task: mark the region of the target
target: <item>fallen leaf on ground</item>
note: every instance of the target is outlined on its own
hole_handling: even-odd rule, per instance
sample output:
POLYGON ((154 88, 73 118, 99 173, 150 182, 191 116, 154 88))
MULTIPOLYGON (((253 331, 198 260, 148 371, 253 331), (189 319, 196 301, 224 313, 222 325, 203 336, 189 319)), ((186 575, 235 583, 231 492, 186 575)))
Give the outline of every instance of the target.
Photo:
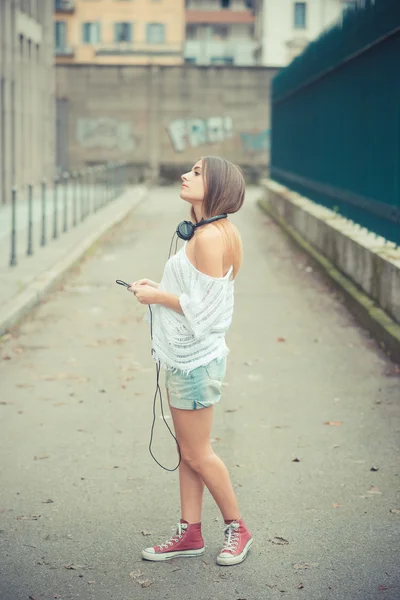
POLYGON ((21 515, 15 518, 18 520, 37 520, 39 519, 41 515, 21 515))
POLYGON ((375 472, 377 472, 379 469, 379 467, 374 466, 370 468, 370 471, 375 472))
POLYGON ((65 569, 70 570, 76 570, 76 568, 71 564, 67 564, 69 565, 65 565, 65 569))
POLYGON ((394 508, 390 509, 390 512, 394 514, 400 514, 400 508, 394 508))
POLYGON ((144 575, 144 572, 140 571, 141 570, 135 570, 137 571, 133 571, 128 575, 134 580, 136 580, 140 578, 144 575))
POLYGON ((47 500, 41 502, 44 503, 54 503, 55 501, 51 499, 47 499, 47 500))
POLYGON ((378 487, 374 486, 370 486, 370 488, 367 492, 367 494, 376 495, 380 495, 381 493, 378 487))
POLYGON ((43 460, 51 457, 49 456, 51 455, 36 455, 38 456, 34 456, 34 460, 43 460))
POLYGON ((286 339, 282 337, 278 337, 277 340, 277 342, 286 342, 286 339))
POLYGON ((42 376, 41 378, 42 380, 52 382, 50 381, 69 380, 73 380, 77 382, 85 382, 89 381, 89 379, 85 377, 74 374, 64 373, 60 373, 53 376, 42 376))
POLYGON ((88 580, 88 582, 87 582, 89 585, 97 583, 94 581, 96 580, 88 580))
POLYGON ((304 589, 304 585, 301 583, 300 583, 297 585, 297 589, 304 589))
POLYGON ((331 426, 340 426, 344 423, 341 421, 326 421, 322 424, 326 425, 331 426))
POLYGON ((338 509, 336 508, 340 508, 343 506, 339 503, 334 503, 332 504, 332 508, 338 509))
POLYGON ((289 544, 289 541, 281 537, 275 537, 271 540, 273 544, 280 545, 284 545, 289 544))
POLYGON ((228 409, 224 411, 227 413, 232 413, 237 411, 239 409, 237 408, 232 408, 234 409, 228 409))
POLYGON ((392 589, 395 589, 396 586, 392 586, 380 585, 378 587, 378 591, 384 591, 392 589))
POLYGON ((147 579, 145 580, 139 580, 139 582, 142 588, 147 588, 151 586, 153 582, 147 579))
POLYGON ((300 459, 299 458, 295 458, 291 461, 294 462, 298 462, 296 463, 300 462, 300 459))

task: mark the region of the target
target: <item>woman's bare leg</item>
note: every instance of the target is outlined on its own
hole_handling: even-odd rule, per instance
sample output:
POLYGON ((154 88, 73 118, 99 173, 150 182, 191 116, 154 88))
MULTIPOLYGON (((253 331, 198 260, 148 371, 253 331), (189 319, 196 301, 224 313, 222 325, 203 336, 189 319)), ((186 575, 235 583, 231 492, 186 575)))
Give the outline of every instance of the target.
MULTIPOLYGON (((202 507, 204 491, 204 483, 201 477, 187 465, 185 461, 182 460, 179 467, 180 492, 181 510, 181 518, 185 520, 189 523, 196 523, 201 522, 202 507)), ((169 395, 167 389, 168 401, 169 403, 169 395)), ((170 405, 170 411, 174 410, 170 405)))
POLYGON ((210 441, 210 437, 213 414, 213 407, 196 410, 183 410, 170 407, 176 434, 180 448, 182 460, 180 468, 180 475, 182 518, 190 522, 197 522, 201 520, 201 504, 199 500, 203 495, 199 482, 204 482, 220 509, 224 520, 237 520, 240 516, 238 505, 227 468, 220 458, 214 453, 210 441), (192 521, 187 517, 196 519, 192 521))

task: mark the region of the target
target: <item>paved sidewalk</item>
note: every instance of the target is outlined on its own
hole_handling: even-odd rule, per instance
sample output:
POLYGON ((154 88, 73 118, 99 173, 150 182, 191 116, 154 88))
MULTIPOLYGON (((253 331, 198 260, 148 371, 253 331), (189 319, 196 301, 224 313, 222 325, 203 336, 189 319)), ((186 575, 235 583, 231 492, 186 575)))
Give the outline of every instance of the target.
MULTIPOLYGON (((179 188, 156 188, 64 282, 0 347, 0 542, 2 546, 0 599, 75 600, 276 600, 397 600, 400 596, 400 468, 399 464, 400 390, 398 372, 356 323, 299 251, 291 246, 277 226, 256 207, 257 189, 250 187, 243 210, 233 218, 243 233, 245 263, 236 284, 236 310, 228 341, 230 350, 224 397, 214 414, 213 445, 230 470, 243 516, 256 537, 248 561, 236 567, 218 568, 214 561, 222 541, 222 520, 211 498, 206 493, 203 522, 207 553, 203 557, 156 564, 140 561, 140 548, 165 541, 179 518, 177 474, 164 472, 151 460, 148 449, 155 379, 144 309, 114 279, 160 278, 175 224, 187 216, 187 205, 179 201, 179 188)), ((176 464, 176 449, 157 412, 154 448, 155 455, 170 468, 176 464)))
MULTIPOLYGON (((91 212, 84 220, 80 220, 80 197, 78 198, 77 225, 73 228, 72 201, 72 188, 68 199, 67 232, 63 233, 63 218, 62 189, 59 194, 57 233, 57 238, 53 240, 53 206, 49 198, 47 204, 46 230, 47 244, 42 248, 40 244, 41 234, 41 200, 36 197, 33 206, 34 235, 33 240, 34 255, 28 256, 26 252, 27 246, 27 221, 28 209, 26 201, 21 200, 17 206, 17 266, 9 266, 11 238, 11 205, 3 206, 0 210, 0 255, 2 259, 0 266, 0 337, 41 299, 46 295, 51 286, 59 282, 70 267, 108 230, 125 217, 144 196, 146 190, 145 186, 139 185, 130 187, 117 198, 104 205, 96 212, 91 212)), ((104 201, 104 190, 93 187, 85 189, 81 187, 85 201, 90 200, 92 205, 98 194, 104 201)))

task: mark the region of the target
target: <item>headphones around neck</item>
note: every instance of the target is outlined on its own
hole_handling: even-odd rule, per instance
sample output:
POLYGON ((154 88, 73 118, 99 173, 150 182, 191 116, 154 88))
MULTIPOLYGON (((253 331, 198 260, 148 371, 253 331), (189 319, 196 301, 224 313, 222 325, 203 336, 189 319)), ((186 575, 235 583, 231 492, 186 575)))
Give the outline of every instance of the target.
POLYGON ((191 239, 195 232, 196 228, 213 222, 225 218, 227 218, 228 214, 223 214, 207 219, 203 219, 195 224, 189 221, 183 221, 177 226, 176 233, 180 239, 187 241, 191 239))

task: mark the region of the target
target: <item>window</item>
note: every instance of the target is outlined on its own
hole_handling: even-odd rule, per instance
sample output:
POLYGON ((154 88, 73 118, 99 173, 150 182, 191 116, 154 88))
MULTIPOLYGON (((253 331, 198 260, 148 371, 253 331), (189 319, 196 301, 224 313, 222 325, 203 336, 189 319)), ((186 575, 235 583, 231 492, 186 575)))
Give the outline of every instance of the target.
POLYGON ((225 56, 226 57, 211 57, 210 60, 210 64, 215 65, 233 65, 234 61, 233 57, 229 57, 225 56))
POLYGON ((82 39, 84 43, 92 44, 100 42, 100 22, 85 22, 82 26, 82 39))
POLYGON ((212 25, 210 28, 210 35, 211 39, 216 40, 224 40, 228 39, 229 35, 229 29, 227 26, 223 25, 212 25))
POLYGON ((56 21, 55 24, 55 46, 56 50, 58 50, 66 48, 67 44, 67 26, 66 22, 62 21, 56 21))
POLYGON ((307 25, 306 26, 307 18, 307 7, 306 2, 294 2, 294 29, 305 29, 307 25))
POLYGON ((128 22, 119 22, 114 24, 114 42, 132 42, 132 23, 128 22))
POLYGON ((154 44, 161 44, 165 43, 165 25, 160 23, 148 23, 147 26, 147 43, 154 44))
POLYGON ((230 8, 231 2, 231 0, 220 0, 221 9, 222 8, 230 8))

